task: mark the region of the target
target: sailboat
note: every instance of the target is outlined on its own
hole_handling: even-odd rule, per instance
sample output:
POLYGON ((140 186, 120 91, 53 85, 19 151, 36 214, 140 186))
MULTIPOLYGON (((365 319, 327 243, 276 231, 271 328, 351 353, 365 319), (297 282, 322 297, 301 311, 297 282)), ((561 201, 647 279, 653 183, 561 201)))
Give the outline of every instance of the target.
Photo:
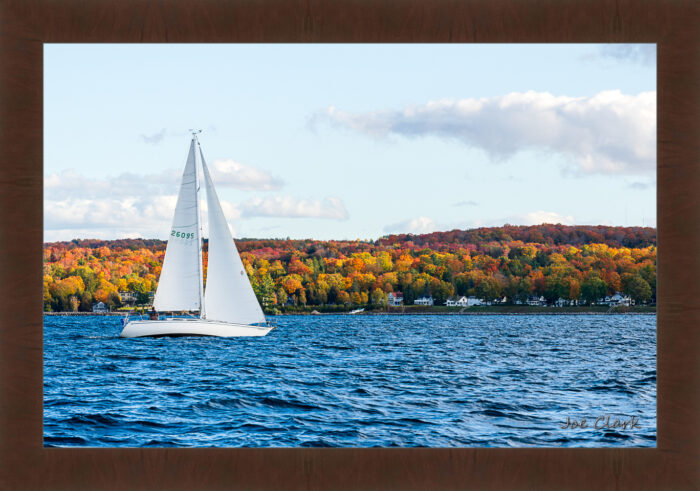
POLYGON ((265 336, 273 327, 267 320, 255 295, 225 218, 210 175, 197 135, 200 131, 193 131, 186 165, 184 171, 157 289, 155 294, 153 306, 156 313, 150 320, 126 320, 120 336, 128 338, 150 336, 211 336, 224 337, 265 336), (202 222, 200 218, 200 167, 202 172, 206 193, 209 233, 207 282, 204 290, 202 254, 202 222), (176 317, 160 318, 160 312, 191 312, 190 317, 176 317))

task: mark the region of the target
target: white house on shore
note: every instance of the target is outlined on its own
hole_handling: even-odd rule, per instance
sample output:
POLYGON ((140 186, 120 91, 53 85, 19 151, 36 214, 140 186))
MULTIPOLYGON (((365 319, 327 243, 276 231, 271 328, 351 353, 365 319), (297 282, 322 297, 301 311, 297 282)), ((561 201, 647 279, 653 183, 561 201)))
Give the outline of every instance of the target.
POLYGON ((403 303, 403 296, 402 292, 390 292, 387 297, 387 302, 389 306, 401 306, 403 303))
POLYGON ((483 305, 484 303, 482 299, 479 299, 473 296, 467 297, 463 296, 461 297, 452 297, 446 300, 445 305, 449 307, 468 307, 472 306, 483 305))
POLYGON ((613 296, 607 296, 598 300, 596 303, 600 305, 617 306, 629 306, 634 305, 634 301, 632 300, 630 296, 620 292, 616 292, 613 296))
POLYGON ((527 305, 532 306, 545 306, 548 304, 547 303, 546 299, 542 296, 536 297, 538 296, 530 296, 526 302, 527 305))
POLYGON ((446 300, 445 305, 449 307, 455 307, 457 306, 462 307, 466 307, 467 305, 467 298, 464 296, 460 297, 451 297, 446 300))
MULTIPOLYGON (((507 303, 507 296, 506 298, 505 296, 500 299, 495 299, 491 301, 487 301, 486 304, 487 305, 494 305, 503 304, 507 303)), ((468 297, 471 298, 476 298, 474 297, 468 297)))
POLYGON ((432 296, 426 297, 425 296, 417 299, 414 302, 415 305, 421 305, 432 306, 434 305, 434 301, 432 296))
POLYGON ((101 313, 108 312, 109 310, 107 306, 102 302, 98 302, 97 304, 93 305, 92 311, 94 312, 101 313))
POLYGON ((565 299, 560 297, 554 304, 554 306, 558 307, 569 306, 575 306, 579 304, 579 300, 575 300, 565 299))

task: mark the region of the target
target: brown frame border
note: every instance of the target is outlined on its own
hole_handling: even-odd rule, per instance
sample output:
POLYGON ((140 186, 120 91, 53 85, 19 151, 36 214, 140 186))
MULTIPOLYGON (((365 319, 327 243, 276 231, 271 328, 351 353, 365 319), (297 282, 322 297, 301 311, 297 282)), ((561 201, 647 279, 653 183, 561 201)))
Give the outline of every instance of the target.
POLYGON ((699 312, 700 233, 698 124, 700 61, 698 30, 700 5, 692 0, 364 0, 0 0, 0 295, 0 489, 217 489, 221 488, 400 489, 488 488, 493 489, 585 489, 634 488, 691 489, 700 487, 698 430, 695 419, 700 412, 699 312), (658 42, 658 312, 658 437, 656 449, 194 449, 45 449, 42 443, 42 303, 37 292, 41 291, 43 151, 43 46, 45 42, 538 42, 658 42))

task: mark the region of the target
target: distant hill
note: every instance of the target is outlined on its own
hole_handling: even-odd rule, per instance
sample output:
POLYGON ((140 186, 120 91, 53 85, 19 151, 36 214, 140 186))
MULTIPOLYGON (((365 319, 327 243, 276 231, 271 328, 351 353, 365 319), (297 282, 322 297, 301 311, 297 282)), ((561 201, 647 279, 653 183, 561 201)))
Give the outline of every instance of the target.
MULTIPOLYGON (((276 239, 241 239, 236 242, 255 292, 268 309, 278 306, 332 305, 342 308, 353 306, 374 308, 386 305, 388 294, 402 292, 405 304, 410 304, 422 296, 430 296, 441 306, 450 296, 474 296, 489 301, 523 302, 533 297, 545 302, 591 303, 621 290, 638 303, 654 302, 656 295, 656 230, 652 228, 560 225, 507 226, 416 235, 402 234, 383 237, 376 240, 350 240, 336 241, 276 239)), ((167 242, 156 239, 77 240, 44 244, 44 308, 55 311, 78 310, 89 311, 94 303, 102 302, 115 309, 135 294, 144 303, 156 289, 167 242)), ((206 241, 203 254, 205 278, 208 254, 206 241)))
POLYGON ((500 227, 481 228, 465 230, 456 230, 417 235, 407 234, 400 234, 383 237, 376 242, 380 244, 403 244, 409 242, 422 246, 436 244, 473 244, 478 245, 494 242, 506 243, 517 240, 528 243, 535 243, 547 245, 572 245, 577 247, 588 244, 597 243, 605 244, 612 247, 624 247, 637 248, 656 245, 656 229, 648 227, 615 227, 598 225, 594 226, 570 226, 558 224, 543 224, 530 226, 519 226, 507 225, 500 227))
MULTIPOLYGON (((546 245, 570 245, 578 247, 588 244, 605 244, 611 247, 641 248, 656 245, 656 229, 648 227, 622 227, 581 225, 577 226, 543 224, 530 226, 506 226, 436 232, 425 234, 396 234, 382 237, 377 240, 341 241, 323 241, 311 239, 264 239, 244 238, 236 240, 241 251, 254 249, 261 245, 269 247, 291 246, 300 250, 307 248, 309 244, 332 243, 337 245, 362 243, 371 246, 386 246, 399 245, 403 247, 430 247, 438 250, 455 248, 446 246, 473 244, 478 247, 487 244, 499 243, 503 244, 516 241, 546 245)), ((116 249, 136 250, 146 248, 154 250, 164 250, 167 241, 156 239, 139 239, 106 240, 94 239, 75 239, 71 241, 46 243, 53 247, 70 249, 75 247, 90 248, 108 247, 116 249)))

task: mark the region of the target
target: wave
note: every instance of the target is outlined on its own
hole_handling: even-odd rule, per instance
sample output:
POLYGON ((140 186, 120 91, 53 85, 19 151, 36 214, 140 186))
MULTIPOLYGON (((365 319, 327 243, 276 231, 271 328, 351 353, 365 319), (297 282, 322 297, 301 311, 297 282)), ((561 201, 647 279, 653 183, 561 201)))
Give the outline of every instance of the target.
POLYGON ((403 423, 408 423, 414 425, 435 425, 436 423, 428 421, 423 420, 418 418, 411 418, 405 417, 398 420, 403 423))
POLYGON ((218 408, 243 408, 250 407, 252 404, 248 401, 238 398, 221 398, 209 400, 205 403, 198 403, 193 405, 199 409, 218 408))
POLYGON ((181 446, 180 444, 175 442, 171 440, 151 440, 139 446, 142 447, 174 447, 181 446))
POLYGON ((60 437, 48 436, 44 436, 44 446, 47 447, 51 446, 70 445, 79 445, 84 446, 89 442, 85 438, 73 436, 64 436, 60 437))
POLYGON ((167 428, 175 426, 174 424, 164 423, 148 420, 136 420, 132 421, 128 421, 128 425, 135 427, 160 428, 167 428))
POLYGON ((142 356, 126 354, 107 354, 102 356, 106 358, 114 360, 127 361, 162 361, 162 358, 154 356, 142 356))
POLYGON ((318 406, 302 403, 301 402, 285 400, 271 397, 266 397, 260 401, 261 404, 274 407, 292 409, 298 409, 308 411, 315 410, 319 410, 324 409, 318 406))
POLYGON ((67 419, 59 421, 60 423, 70 425, 76 424, 81 425, 85 424, 103 426, 114 426, 122 423, 122 415, 92 414, 84 414, 80 415, 77 415, 67 419))
POLYGON ((634 392, 624 385, 620 384, 610 385, 612 386, 598 385, 586 389, 590 391, 603 392, 610 392, 623 394, 630 395, 634 395, 634 392))
POLYGON ((628 439, 630 438, 630 435, 616 432, 606 432, 603 434, 604 438, 628 439))
POLYGON ((319 439, 313 440, 305 441, 300 444, 301 447, 335 447, 339 446, 339 445, 332 443, 324 439, 320 438, 319 439))

